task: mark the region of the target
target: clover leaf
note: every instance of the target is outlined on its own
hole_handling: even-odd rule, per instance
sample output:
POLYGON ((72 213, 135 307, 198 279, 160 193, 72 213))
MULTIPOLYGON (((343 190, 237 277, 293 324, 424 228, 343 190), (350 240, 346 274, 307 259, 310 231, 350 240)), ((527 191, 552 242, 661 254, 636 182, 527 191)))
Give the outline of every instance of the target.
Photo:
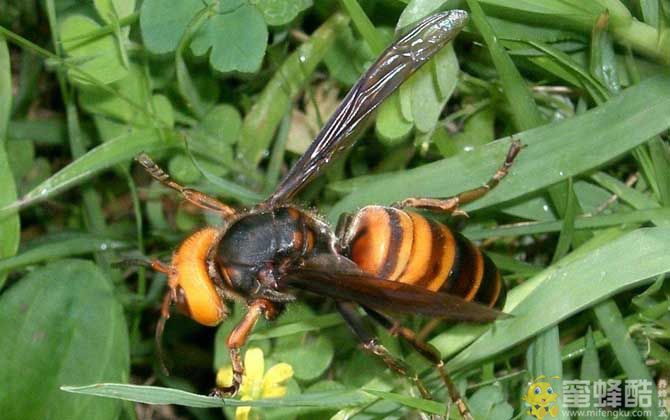
POLYGON ((260 68, 267 44, 268 32, 263 13, 257 7, 246 0, 222 0, 217 3, 204 3, 200 0, 181 0, 177 2, 170 0, 146 0, 142 6, 140 14, 140 24, 145 45, 151 52, 160 54, 174 51, 188 28, 195 31, 191 43, 191 49, 195 55, 204 55, 208 53, 211 67, 221 72, 233 72, 254 73, 260 68), (207 8, 203 19, 194 19, 197 14, 207 8))
POLYGON ((213 68, 222 72, 238 71, 248 73, 256 72, 260 68, 267 44, 268 34, 267 28, 261 12, 254 6, 246 2, 230 0, 221 2, 216 13, 209 17, 195 35, 191 44, 192 51, 197 55, 202 55, 210 51, 209 61, 213 68))
POLYGON ((268 25, 275 26, 283 25, 292 21, 298 14, 312 5, 312 0, 255 0, 253 2, 263 15, 265 21, 268 25))

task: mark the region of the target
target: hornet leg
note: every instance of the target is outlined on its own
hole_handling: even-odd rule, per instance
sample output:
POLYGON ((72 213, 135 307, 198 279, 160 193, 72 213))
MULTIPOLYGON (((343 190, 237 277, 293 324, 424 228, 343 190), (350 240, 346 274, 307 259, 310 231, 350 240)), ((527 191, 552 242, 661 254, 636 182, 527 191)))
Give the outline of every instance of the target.
POLYGON ((419 390, 424 399, 432 399, 431 395, 417 374, 405 363, 401 360, 393 356, 385 347, 378 343, 378 339, 372 335, 364 325, 362 320, 356 310, 354 303, 337 301, 336 304, 338 310, 351 329, 361 342, 364 349, 369 352, 381 358, 387 366, 396 372, 411 379, 419 390))
POLYGON ((273 319, 278 315, 278 311, 274 304, 268 300, 264 299, 256 299, 249 304, 247 312, 244 317, 233 330, 227 338, 227 344, 233 369, 233 383, 227 387, 217 387, 212 391, 212 395, 221 397, 226 396, 234 396, 238 391, 243 379, 244 371, 244 365, 240 356, 240 348, 246 344, 247 339, 260 317, 263 316, 267 319, 273 319))
POLYGON ((173 181, 166 172, 162 169, 147 155, 143 153, 136 157, 136 161, 155 179, 167 187, 178 191, 186 200, 199 207, 204 209, 219 213, 225 218, 227 218, 235 214, 235 210, 231 207, 202 192, 187 188, 173 181))
POLYGON ((505 161, 498 169, 494 175, 482 186, 474 189, 462 192, 457 195, 446 198, 408 198, 394 204, 394 206, 399 208, 410 207, 426 209, 431 211, 440 212, 456 215, 460 215, 467 216, 467 213, 460 209, 461 206, 474 201, 482 197, 498 185, 501 180, 507 175, 516 157, 523 147, 522 143, 518 140, 514 140, 509 149, 505 161))
POLYGON ((446 371, 444 364, 438 351, 434 347, 427 343, 416 338, 416 334, 411 329, 404 327, 397 321, 385 315, 363 306, 364 309, 371 318, 387 329, 394 336, 398 336, 402 338, 427 360, 434 364, 449 393, 451 400, 457 408, 462 418, 466 420, 473 420, 473 417, 467 405, 446 371))

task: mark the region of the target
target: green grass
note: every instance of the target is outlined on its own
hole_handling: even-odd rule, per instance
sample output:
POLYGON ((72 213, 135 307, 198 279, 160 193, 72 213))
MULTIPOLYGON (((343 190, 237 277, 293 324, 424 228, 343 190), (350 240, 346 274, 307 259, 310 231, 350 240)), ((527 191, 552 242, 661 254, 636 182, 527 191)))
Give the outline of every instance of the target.
MULTIPOLYGON (((219 220, 183 204, 177 195, 150 180, 131 159, 142 151, 151 155, 179 181, 243 209, 267 197, 337 102, 394 35, 420 18, 447 7, 468 9, 471 21, 457 39, 397 90, 359 137, 357 145, 306 190, 297 200, 334 225, 340 215, 368 204, 388 204, 410 196, 446 197, 483 184, 501 163, 512 138, 526 145, 500 187, 467 207, 468 220, 446 220, 492 255, 510 289, 504 310, 513 316, 490 325, 439 324, 427 338, 441 353, 477 419, 529 419, 522 399, 530 381, 544 374, 559 391, 562 379, 647 379, 653 388, 667 383, 670 364, 667 274, 670 270, 670 7, 667 2, 466 0, 455 2, 368 0, 206 2, 185 0, 173 7, 165 0, 113 0, 82 3, 47 0, 40 2, 5 2, 0 20, 0 349, 1 412, 4 418, 138 418, 134 403, 171 404, 164 415, 203 419, 233 416, 240 400, 208 398, 217 370, 229 362, 225 339, 244 311, 235 303, 229 319, 216 329, 205 328, 174 312, 163 342, 172 375, 164 377, 156 355, 154 332, 166 277, 116 263, 147 255, 165 260, 190 231, 219 220)), ((420 357, 381 329, 381 343, 418 370, 437 400, 422 400, 408 381, 388 371, 382 363, 360 350, 330 301, 302 294, 276 322, 260 322, 248 343, 264 350, 266 368, 283 361, 295 367, 285 399, 252 401, 253 412, 269 418, 391 418, 444 413, 446 394, 436 373, 420 357)), ((407 316, 404 324, 419 331, 431 320, 407 316)), ((558 416, 569 419, 563 397, 558 416)), ((656 398, 650 419, 661 414, 656 398)))

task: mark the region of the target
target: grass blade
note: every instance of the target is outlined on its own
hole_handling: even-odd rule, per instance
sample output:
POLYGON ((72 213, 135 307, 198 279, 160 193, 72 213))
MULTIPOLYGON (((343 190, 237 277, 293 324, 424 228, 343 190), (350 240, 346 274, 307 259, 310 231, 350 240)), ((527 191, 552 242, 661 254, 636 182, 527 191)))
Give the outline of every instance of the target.
POLYGON ((5 272, 29 265, 39 263, 49 259, 68 257, 85 254, 130 248, 132 245, 126 242, 116 240, 108 238, 103 238, 87 234, 79 234, 72 237, 61 239, 54 238, 50 241, 25 251, 15 256, 3 259, 0 259, 0 273, 5 272))
POLYGON ((245 161, 255 166, 262 158, 264 153, 268 148, 276 129, 284 115, 286 110, 290 103, 299 93, 311 74, 322 60, 337 36, 349 19, 341 14, 335 14, 312 34, 309 41, 305 43, 295 52, 288 57, 277 71, 274 77, 268 83, 251 109, 245 117, 239 142, 238 152, 245 161))
POLYGON ((177 137, 168 137, 168 141, 164 141, 157 136, 154 130, 147 129, 134 131, 106 142, 92 149, 46 180, 15 202, 0 209, 0 219, 21 209, 37 203, 75 186, 104 170, 111 168, 117 164, 131 159, 141 152, 151 152, 167 148, 178 146, 177 137))
POLYGON ((146 386, 112 383, 103 383, 85 386, 61 386, 62 390, 68 392, 120 399, 150 404, 173 404, 191 407, 211 408, 229 406, 276 407, 308 407, 337 408, 364 404, 373 401, 374 397, 363 391, 353 390, 318 392, 286 397, 279 399, 270 399, 250 401, 213 397, 196 394, 176 389, 151 386, 146 386))
MULTIPOLYGON (((514 135, 528 146, 521 153, 510 174, 499 187, 483 198, 465 207, 470 211, 510 200, 541 189, 606 163, 639 145, 670 127, 670 97, 666 93, 670 88, 670 76, 664 75, 651 78, 626 90, 598 108, 570 119, 550 124, 514 135)), ((381 204, 394 202, 410 196, 445 197, 479 185, 491 175, 499 165, 509 146, 509 140, 501 140, 459 155, 402 172, 368 177, 366 182, 335 205, 329 213, 329 219, 335 222, 340 214, 372 203, 381 204)))
POLYGON ((493 29, 486 19, 478 0, 466 0, 471 12, 472 20, 487 44, 493 62, 500 78, 505 96, 511 108, 516 127, 521 130, 526 130, 541 125, 544 121, 535 103, 530 89, 505 50, 499 43, 493 29))
MULTIPOLYGON (((556 324, 562 320, 621 291, 648 282, 651 277, 670 271, 670 228, 649 228, 634 231, 589 252, 581 258, 552 266, 535 277, 542 278, 541 283, 523 300, 515 306, 511 313, 516 316, 508 320, 499 321, 472 345, 449 362, 448 366, 451 370, 461 368, 498 353, 556 324), (643 259, 646 263, 642 265, 637 263, 643 259), (563 297, 557 301, 556 296, 563 297)), ((527 283, 533 283, 535 279, 530 279, 527 283)))
MULTIPOLYGON (((12 203, 17 199, 16 185, 5 146, 7 141, 7 130, 11 113, 12 101, 11 67, 8 47, 4 37, 0 36, 0 186, 0 206, 12 203)), ((8 218, 0 220, 0 258, 5 258, 14 255, 18 249, 20 238, 20 222, 18 213, 8 218)), ((5 275, 0 272, 0 289, 5 281, 5 275)))

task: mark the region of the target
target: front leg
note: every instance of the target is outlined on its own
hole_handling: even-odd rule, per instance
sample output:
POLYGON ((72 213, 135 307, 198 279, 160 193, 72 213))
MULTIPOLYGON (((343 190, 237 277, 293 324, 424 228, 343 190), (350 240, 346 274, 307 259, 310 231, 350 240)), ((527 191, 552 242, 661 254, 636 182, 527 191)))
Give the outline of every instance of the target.
POLYGON ((233 369, 233 383, 227 387, 217 387, 212 391, 212 395, 222 397, 236 395, 242 382, 244 371, 244 365, 240 356, 240 350, 246 343, 247 339, 260 317, 263 316, 269 320, 274 319, 278 314, 278 310, 272 302, 266 299, 254 299, 248 306, 247 312, 243 318, 233 330, 227 338, 227 344, 233 369))

